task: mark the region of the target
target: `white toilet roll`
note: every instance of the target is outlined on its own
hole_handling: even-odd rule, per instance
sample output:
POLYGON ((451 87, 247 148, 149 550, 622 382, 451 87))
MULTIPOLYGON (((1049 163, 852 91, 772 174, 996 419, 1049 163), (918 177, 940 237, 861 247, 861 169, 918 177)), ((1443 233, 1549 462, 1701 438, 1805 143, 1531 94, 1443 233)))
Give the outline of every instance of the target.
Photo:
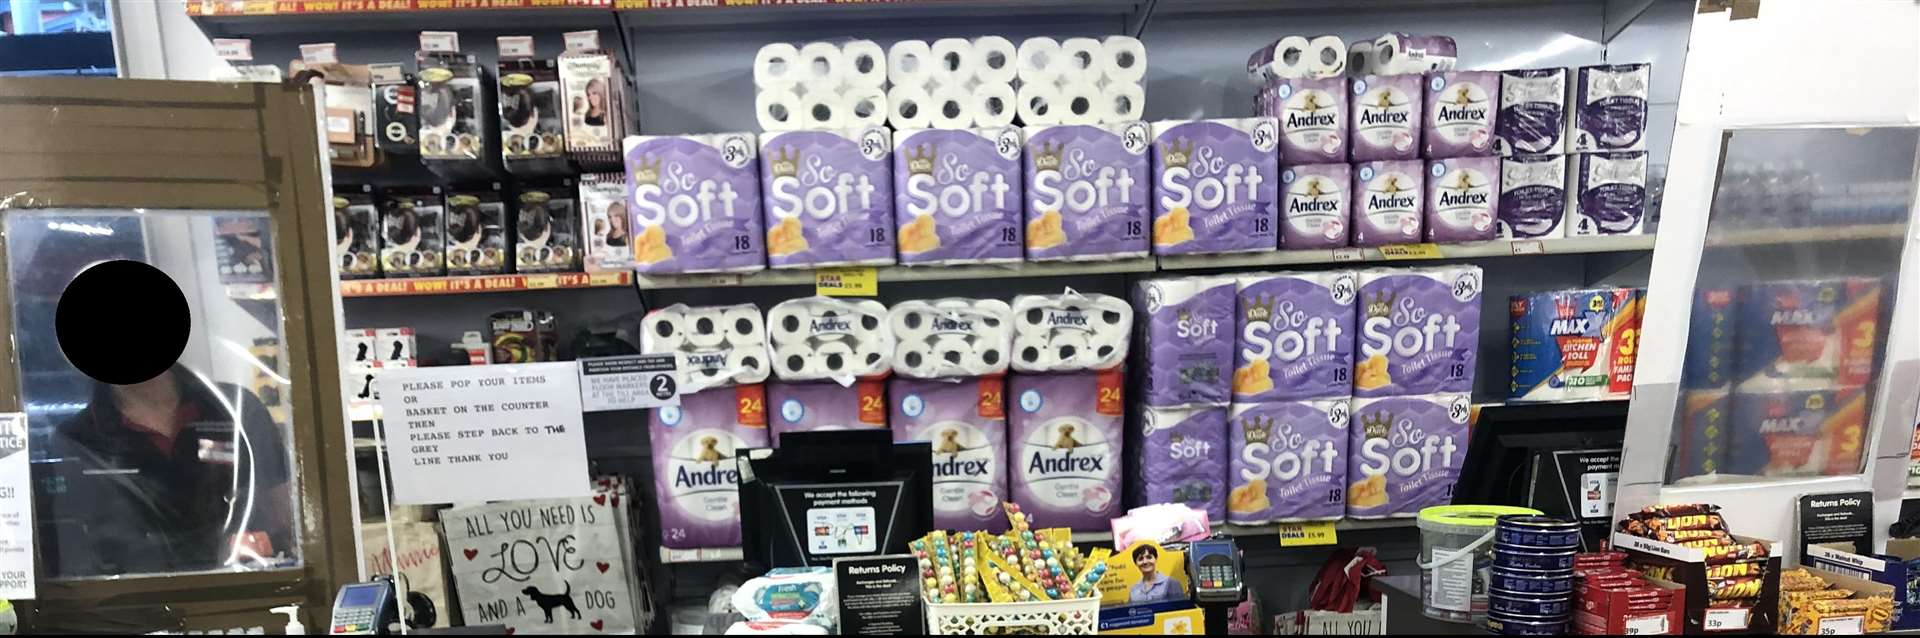
POLYGON ((967 367, 976 375, 996 374, 1005 371, 1009 362, 1008 354, 1011 343, 1007 338, 1011 334, 1002 332, 999 339, 977 338, 972 344, 973 348, 967 360, 967 367))
POLYGON ((1012 123, 1017 113, 1017 94, 1009 83, 983 83, 972 92, 972 106, 974 126, 982 128, 1004 127, 1012 123))
POLYGON ((972 41, 960 38, 943 38, 933 42, 931 46, 931 59, 934 63, 933 81, 938 85, 947 86, 960 86, 975 78, 975 54, 972 41))
POLYGON ((834 91, 822 90, 810 92, 800 98, 801 106, 799 121, 800 128, 815 129, 850 128, 849 111, 841 94, 834 91))
POLYGON ((932 107, 932 98, 922 86, 910 84, 897 84, 888 90, 888 123, 898 130, 930 128, 932 107))
POLYGON ((1059 90, 1059 103, 1061 107, 1060 121, 1064 124, 1079 125, 1100 123, 1103 115, 1102 93, 1095 83, 1086 79, 1081 79, 1063 84, 1059 90))
POLYGON ((812 357, 821 373, 827 376, 838 376, 849 375, 860 366, 855 360, 853 346, 843 341, 826 342, 815 349, 812 357))
POLYGON ((930 120, 930 128, 939 129, 963 129, 973 127, 974 115, 973 94, 960 85, 940 85, 932 94, 932 112, 930 120))
POLYGON ((815 354, 815 349, 803 344, 789 344, 784 346, 776 347, 773 353, 776 374, 783 379, 798 379, 817 378, 822 374, 815 354))
POLYGON ((841 50, 831 42, 812 42, 800 47, 799 54, 802 70, 803 85, 828 90, 836 88, 845 82, 845 67, 841 50))
POLYGON ((1142 120, 1144 111, 1144 90, 1139 84, 1129 83, 1110 84, 1102 90, 1101 111, 1100 116, 1102 122, 1115 123, 1142 120))
POLYGON ((723 326, 723 311, 702 307, 687 314, 686 323, 688 343, 694 346, 704 348, 719 346, 726 341, 726 332, 723 326))
POLYGON ((932 50, 928 43, 921 40, 904 40, 895 43, 888 51, 888 79, 895 87, 904 86, 923 87, 933 79, 932 50))
POLYGON ((681 313, 657 310, 646 315, 642 321, 642 350, 646 353, 664 353, 679 349, 686 341, 685 327, 681 313))
POLYGON ((802 119, 801 111, 804 107, 798 95, 788 88, 769 88, 760 90, 756 96, 756 117, 762 130, 767 131, 784 131, 798 128, 802 119))
POLYGON ((842 55, 841 65, 846 84, 854 87, 883 88, 888 79, 889 70, 887 53, 880 45, 870 40, 855 40, 843 44, 840 48, 842 55))
POLYGON ((897 345, 892 366, 895 372, 902 375, 919 378, 935 377, 940 369, 933 344, 919 340, 903 341, 897 345))
POLYGON ((845 112, 851 127, 879 126, 887 122, 890 115, 888 97, 885 89, 878 86, 850 87, 843 95, 845 112))
POLYGON ((935 337, 931 345, 933 353, 943 370, 949 370, 954 374, 963 374, 967 372, 963 363, 971 356, 973 348, 967 337, 949 334, 935 337))
POLYGON ((1061 107, 1061 93, 1059 88, 1049 83, 1023 83, 1016 92, 1016 113, 1020 122, 1028 126, 1058 124, 1064 111, 1061 107))
POLYGON ((932 334, 931 321, 935 311, 919 301, 910 301, 897 304, 890 309, 889 318, 890 328, 900 344, 925 342, 932 334))
POLYGON ((1305 36, 1291 35, 1282 37, 1256 53, 1249 70, 1257 80, 1262 82, 1280 79, 1292 79, 1305 77, 1307 72, 1304 62, 1307 50, 1312 42, 1305 36))
POLYGON ((1018 71, 1018 49, 1009 39, 998 36, 986 36, 973 39, 974 75, 984 84, 1005 83, 1009 84, 1016 78, 1018 71))
POLYGON ((1014 370, 1021 372, 1042 372, 1054 370, 1058 367, 1058 360, 1049 345, 1047 337, 1035 335, 1019 336, 1014 341, 1011 365, 1014 370))
POLYGON ((1319 78, 1327 78, 1338 77, 1345 74, 1348 60, 1346 43, 1338 36, 1330 35, 1321 35, 1313 38, 1309 43, 1303 63, 1307 71, 1308 77, 1319 78))
POLYGON ((803 307, 786 303, 782 303, 769 310, 767 314, 767 329, 772 341, 777 344, 799 343, 805 340, 809 334, 808 314, 803 307))
POLYGON ((749 384, 764 382, 770 373, 770 368, 765 349, 760 346, 750 348, 736 348, 729 353, 726 369, 731 374, 730 379, 735 384, 749 384))
POLYGON ((774 42, 765 45, 757 52, 753 67, 753 73, 756 86, 762 89, 775 88, 790 88, 800 81, 799 51, 793 44, 782 42, 774 42))
POLYGON ((1028 85, 1044 84, 1049 85, 1058 81, 1066 67, 1060 42, 1050 37, 1037 37, 1024 40, 1017 49, 1017 78, 1028 85))
POLYGON ((1062 365, 1078 367, 1086 365, 1094 360, 1093 352, 1090 346, 1090 340, 1087 334, 1075 332, 1057 332, 1050 337, 1048 342, 1055 359, 1062 365))
POLYGON ((1097 82, 1103 72, 1105 52, 1099 40, 1091 38, 1069 38, 1061 42, 1061 59, 1065 65, 1061 73, 1063 83, 1069 83, 1078 80, 1097 82))
POLYGON ((1102 72, 1109 82, 1140 83, 1143 79, 1146 71, 1147 59, 1146 49, 1138 39, 1128 36, 1109 36, 1101 42, 1103 54, 1101 61, 1102 72))
POLYGON ((1347 72, 1349 76, 1359 77, 1376 73, 1375 69, 1376 62, 1374 58, 1374 45, 1372 41, 1363 40, 1348 45, 1348 53, 1347 72))
POLYGON ((725 332, 725 339, 727 343, 737 346, 760 344, 765 340, 764 320, 757 308, 747 305, 727 307, 721 314, 721 327, 725 332))

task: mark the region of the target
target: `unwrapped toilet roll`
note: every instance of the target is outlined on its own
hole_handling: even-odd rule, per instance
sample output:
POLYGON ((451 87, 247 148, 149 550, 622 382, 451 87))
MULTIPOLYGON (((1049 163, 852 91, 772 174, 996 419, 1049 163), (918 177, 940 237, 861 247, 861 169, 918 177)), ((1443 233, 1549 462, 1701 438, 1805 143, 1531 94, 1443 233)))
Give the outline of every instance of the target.
POLYGON ((801 106, 799 121, 803 129, 844 128, 852 127, 845 101, 839 93, 821 91, 812 92, 800 98, 801 106))
POLYGON ((1362 41, 1348 44, 1347 73, 1351 76, 1359 77, 1375 73, 1374 69, 1376 65, 1373 41, 1362 41))
POLYGON ((939 129, 963 129, 973 126, 974 116, 974 96, 963 87, 958 85, 944 85, 934 91, 931 97, 932 112, 930 118, 930 128, 939 129))
POLYGON ((1077 37, 1067 39, 1061 42, 1061 59, 1064 64, 1061 68, 1062 82, 1069 82, 1076 78, 1093 82, 1099 80, 1104 67, 1106 55, 1100 41, 1092 38, 1077 37))
POLYGON ((1061 123, 1061 115, 1064 111, 1061 104, 1061 91, 1050 83, 1028 83, 1020 86, 1016 93, 1016 112, 1020 121, 1029 126, 1061 123))
POLYGON ((1063 58, 1063 51, 1059 41, 1048 37, 1036 37, 1022 41, 1017 49, 1017 77, 1026 85, 1050 85, 1058 81, 1068 68, 1063 58))
POLYGON ((1102 90, 1101 109, 1102 122, 1120 122, 1133 121, 1142 119, 1144 110, 1144 90, 1139 84, 1122 83, 1111 84, 1102 90))
POLYGON ((887 52, 876 43, 870 40, 855 40, 843 44, 840 48, 842 55, 841 66, 844 80, 850 87, 880 88, 885 87, 889 73, 887 52))
POLYGON ((692 393, 708 388, 739 384, 759 383, 765 380, 770 369, 766 325, 758 308, 752 304, 694 308, 677 304, 651 312, 641 320, 641 352, 648 354, 674 354, 679 365, 683 392, 692 393))
POLYGON ((974 76, 984 84, 1009 83, 1015 80, 1018 72, 1018 49, 1008 38, 997 36, 983 36, 973 40, 974 76))
POLYGON ((933 102, 927 91, 921 86, 904 84, 897 84, 889 89, 887 96, 888 116, 886 121, 898 130, 930 128, 933 102))
POLYGON ((876 86, 851 88, 845 95, 844 111, 850 127, 879 126, 887 122, 891 113, 886 90, 876 86))
POLYGON ((1104 75, 1110 82, 1115 82, 1137 84, 1143 81, 1147 63, 1146 49, 1138 39, 1130 36, 1109 36, 1101 42, 1103 52, 1101 68, 1104 75))
POLYGON ((768 313, 768 333, 771 339, 775 374, 785 381, 829 379, 849 384, 856 377, 869 377, 884 372, 893 356, 894 340, 888 321, 888 309, 877 301, 865 300, 854 301, 816 296, 790 300, 774 306, 768 313))
POLYGON ((775 88, 790 88, 800 81, 799 51, 793 44, 782 42, 775 42, 762 46, 756 55, 753 67, 753 74, 756 86, 762 89, 775 88))
POLYGON ((802 116, 803 105, 798 95, 786 88, 768 88, 760 90, 756 96, 756 118, 761 129, 768 131, 781 131, 799 128, 802 116))
POLYGON ((828 42, 811 42, 799 48, 799 58, 801 66, 799 77, 807 84, 820 87, 836 87, 845 81, 845 67, 842 52, 837 46, 828 42))
POLYGON ((1011 85, 1006 83, 983 83, 974 90, 972 106, 974 126, 978 128, 1004 127, 1012 123, 1017 113, 1017 95, 1011 85))
POLYGON ((1125 359, 1134 311, 1125 301, 1106 295, 1084 295, 1070 291, 1061 295, 1024 295, 1016 297, 1011 306, 1014 326, 1013 369, 1019 372, 1060 372, 1090 369, 1107 369, 1118 365, 1125 359))
POLYGON ((934 69, 931 46, 927 42, 920 40, 904 40, 895 43, 888 51, 888 80, 895 86, 906 86, 923 87, 934 78, 934 69))
POLYGON ((1059 90, 1060 122, 1068 125, 1095 124, 1100 122, 1105 110, 1101 91, 1094 82, 1085 79, 1064 83, 1059 90))
POLYGON ((892 368, 897 375, 918 378, 946 378, 990 375, 1005 372, 1012 335, 1010 306, 1002 301, 986 299, 949 298, 937 300, 916 300, 900 302, 888 310, 888 325, 895 338, 896 348, 892 358, 892 368))
POLYGON ((934 64, 933 81, 943 86, 960 86, 975 78, 975 54, 972 41, 960 38, 943 38, 931 43, 931 59, 934 64))

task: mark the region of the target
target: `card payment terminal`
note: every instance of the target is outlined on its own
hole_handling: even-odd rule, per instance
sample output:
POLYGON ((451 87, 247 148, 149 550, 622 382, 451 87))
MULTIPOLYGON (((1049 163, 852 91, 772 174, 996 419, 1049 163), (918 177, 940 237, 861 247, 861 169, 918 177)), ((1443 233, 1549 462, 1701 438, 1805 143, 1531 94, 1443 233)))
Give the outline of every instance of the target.
POLYGON ((389 577, 376 577, 373 581, 345 585, 338 592, 333 606, 328 629, 328 635, 384 635, 388 633, 387 627, 399 621, 395 585, 389 577))
POLYGON ((1240 555, 1232 537, 1194 540, 1188 546, 1188 566, 1194 601, 1203 609, 1208 635, 1222 635, 1227 633, 1228 612, 1240 603, 1245 596, 1240 555))

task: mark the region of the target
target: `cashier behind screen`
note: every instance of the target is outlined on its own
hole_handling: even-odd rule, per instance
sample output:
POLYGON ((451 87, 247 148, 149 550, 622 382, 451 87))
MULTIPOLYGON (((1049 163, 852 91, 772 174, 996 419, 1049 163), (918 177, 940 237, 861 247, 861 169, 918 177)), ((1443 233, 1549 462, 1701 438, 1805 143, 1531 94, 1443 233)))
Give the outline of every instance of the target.
POLYGON ((284 562, 273 555, 291 556, 296 550, 291 522, 288 453, 278 428, 259 399, 237 386, 210 381, 179 364, 151 380, 126 386, 96 382, 88 407, 57 427, 51 439, 40 497, 41 540, 43 565, 56 577, 94 576, 256 568, 284 562))

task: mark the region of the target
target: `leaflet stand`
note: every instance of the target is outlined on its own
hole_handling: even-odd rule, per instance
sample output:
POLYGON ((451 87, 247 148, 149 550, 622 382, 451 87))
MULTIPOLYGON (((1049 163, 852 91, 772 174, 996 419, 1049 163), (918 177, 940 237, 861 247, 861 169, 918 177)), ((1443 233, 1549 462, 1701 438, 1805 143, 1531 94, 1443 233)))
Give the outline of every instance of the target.
POLYGON ((882 429, 788 433, 781 436, 779 449, 739 450, 742 545, 745 562, 759 568, 831 565, 835 558, 909 553, 908 542, 932 531, 931 452, 927 442, 893 444, 890 431, 882 429))

